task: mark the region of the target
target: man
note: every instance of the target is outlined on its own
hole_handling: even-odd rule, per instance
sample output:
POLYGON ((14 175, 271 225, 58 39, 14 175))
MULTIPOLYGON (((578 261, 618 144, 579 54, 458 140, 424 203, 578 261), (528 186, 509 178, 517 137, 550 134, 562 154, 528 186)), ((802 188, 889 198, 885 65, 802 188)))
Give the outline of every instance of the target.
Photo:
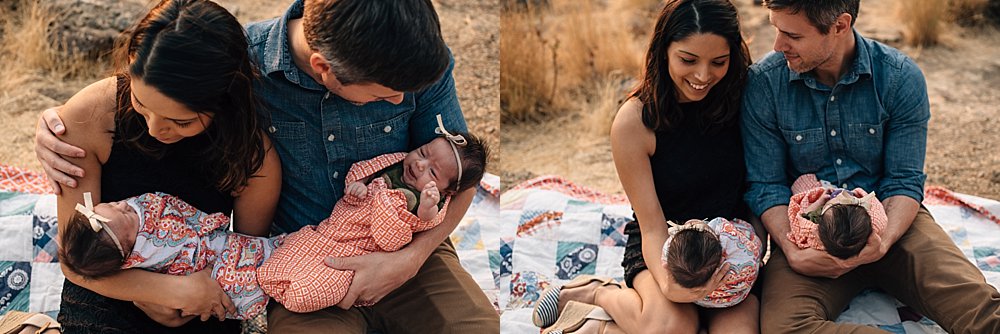
MULTIPOLYGON (((325 219, 345 190, 343 179, 352 163, 390 152, 406 151, 426 143, 438 135, 435 115, 441 115, 448 130, 466 130, 452 78, 453 60, 440 34, 439 21, 430 0, 298 0, 281 17, 248 25, 250 53, 260 68, 262 79, 255 92, 267 108, 263 115, 271 120, 266 128, 283 162, 283 186, 273 229, 275 233, 292 232, 308 224, 315 224, 325 219)), ((269 305, 268 328, 279 333, 313 332, 362 333, 372 330, 395 333, 499 332, 499 318, 488 300, 459 262, 453 246, 446 240, 471 203, 474 189, 455 196, 442 225, 417 235, 409 245, 395 253, 376 253, 353 258, 328 258, 325 264, 336 269, 356 271, 354 281, 342 302, 334 307, 307 314, 292 313, 276 302, 269 305)), ((55 153, 69 155, 82 153, 57 142, 47 128, 57 129, 60 122, 53 111, 45 111, 36 134, 36 151, 50 177, 72 187, 68 174, 75 170, 54 157, 55 153)))
POLYGON ((761 324, 763 333, 807 332, 884 333, 875 327, 832 323, 858 292, 866 287, 878 287, 937 322, 947 331, 957 333, 1000 333, 1000 295, 966 258, 921 204, 925 175, 923 171, 929 106, 924 77, 913 61, 895 49, 863 37, 852 28, 858 13, 859 0, 765 0, 777 36, 773 51, 751 67, 743 103, 742 128, 750 186, 745 199, 779 247, 774 248, 764 271, 761 324), (787 213, 791 181, 807 172, 845 188, 859 187, 877 193, 886 208, 889 226, 876 238, 871 238, 862 253, 843 261, 816 249, 800 249, 785 237, 790 228, 787 213))

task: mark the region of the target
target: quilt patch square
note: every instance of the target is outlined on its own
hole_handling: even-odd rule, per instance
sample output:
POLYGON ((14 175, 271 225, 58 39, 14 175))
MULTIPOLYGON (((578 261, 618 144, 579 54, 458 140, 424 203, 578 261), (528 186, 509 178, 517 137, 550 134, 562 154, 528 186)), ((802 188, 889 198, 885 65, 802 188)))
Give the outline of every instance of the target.
POLYGON ((35 204, 40 196, 41 195, 27 194, 14 192, 0 191, 0 217, 4 216, 27 215, 31 215, 34 210, 35 204))
POLYGON ((625 247, 627 239, 624 230, 626 224, 632 220, 629 218, 618 216, 611 216, 606 213, 602 215, 601 222, 601 245, 611 247, 625 247))
POLYGON ((0 237, 0 255, 0 261, 19 261, 28 262, 32 260, 33 256, 32 235, 32 222, 33 218, 30 213, 27 215, 23 215, 0 217, 0 237))
POLYGON ((543 291, 551 284, 548 278, 542 274, 532 271, 516 272, 512 277, 510 284, 510 300, 507 308, 531 307, 538 299, 543 291))
POLYGON ((984 271, 1000 272, 1000 249, 992 247, 973 247, 973 251, 978 268, 984 271))
POLYGON ((0 261, 0 314, 10 310, 28 311, 29 303, 29 285, 31 274, 31 266, 30 262, 15 261, 0 261))
POLYGON ((497 278, 508 275, 511 275, 513 271, 512 258, 513 252, 514 240, 503 240, 499 250, 490 250, 490 266, 495 278, 497 278))
POLYGON ((58 247, 56 239, 58 231, 57 224, 57 220, 55 216, 33 216, 32 226, 33 262, 58 262, 58 247))
POLYGON ((563 280, 568 280, 580 274, 594 274, 596 270, 596 263, 598 252, 598 248, 596 244, 591 244, 575 242, 558 242, 556 257, 557 265, 556 277, 563 280))
POLYGON ((544 238, 544 236, 553 234, 553 230, 561 224, 563 219, 563 212, 559 211, 543 210, 524 210, 520 217, 517 232, 518 237, 534 236, 544 238))
POLYGON ((30 304, 29 311, 34 312, 58 312, 61 300, 61 292, 65 279, 59 263, 40 263, 36 262, 31 264, 30 281, 34 283, 28 287, 30 304))

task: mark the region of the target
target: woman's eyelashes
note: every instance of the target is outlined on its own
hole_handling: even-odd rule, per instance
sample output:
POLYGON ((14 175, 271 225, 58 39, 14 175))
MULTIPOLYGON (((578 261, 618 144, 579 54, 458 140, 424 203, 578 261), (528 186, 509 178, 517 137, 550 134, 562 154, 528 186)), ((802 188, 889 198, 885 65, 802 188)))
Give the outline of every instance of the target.
MULTIPOLYGON (((697 63, 697 59, 693 59, 682 57, 680 57, 682 63, 689 65, 693 65, 697 63)), ((717 60, 711 62, 714 66, 718 67, 722 67, 726 65, 727 64, 727 60, 717 60)))

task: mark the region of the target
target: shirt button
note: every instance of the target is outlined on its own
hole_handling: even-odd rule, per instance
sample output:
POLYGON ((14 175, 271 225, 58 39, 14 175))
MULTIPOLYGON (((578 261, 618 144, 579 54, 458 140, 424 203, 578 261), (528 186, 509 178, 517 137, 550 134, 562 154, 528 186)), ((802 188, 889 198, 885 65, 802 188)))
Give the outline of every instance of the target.
POLYGON ((801 135, 797 135, 795 138, 796 141, 801 141, 803 138, 803 136, 801 135))
POLYGON ((339 172, 334 172, 333 174, 333 178, 335 178, 335 179, 339 177, 339 172))
POLYGON ((871 128, 867 131, 871 134, 875 134, 875 132, 876 132, 874 128, 871 128))
POLYGON ((392 129, 392 127, 387 125, 387 126, 384 127, 383 130, 385 133, 389 133, 392 129))
POLYGON ((327 140, 332 142, 333 141, 335 140, 335 135, 331 134, 327 137, 327 140))
POLYGON ((845 183, 841 185, 841 189, 842 188, 846 189, 848 185, 845 183))
POLYGON ((277 129, 273 126, 270 126, 268 129, 269 132, 271 133, 275 133, 277 129))
POLYGON ((837 165, 841 165, 842 163, 842 159, 837 159, 836 162, 837 165))
POLYGON ((835 137, 837 133, 836 130, 831 130, 830 135, 835 137))
POLYGON ((830 99, 831 102, 834 102, 835 100, 835 96, 831 96, 830 99))

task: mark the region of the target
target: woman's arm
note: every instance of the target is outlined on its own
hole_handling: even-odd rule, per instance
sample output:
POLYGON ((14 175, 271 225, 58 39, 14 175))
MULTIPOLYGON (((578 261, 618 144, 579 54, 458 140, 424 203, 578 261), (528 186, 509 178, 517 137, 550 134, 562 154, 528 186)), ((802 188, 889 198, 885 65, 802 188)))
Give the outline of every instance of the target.
POLYGON ((236 195, 233 217, 235 231, 239 233, 256 236, 268 236, 279 198, 281 187, 281 165, 280 160, 270 140, 264 134, 264 147, 266 151, 263 164, 248 182, 247 186, 236 195))
MULTIPOLYGON (((68 144, 80 147, 90 153, 81 158, 66 157, 70 162, 83 168, 85 172, 76 188, 65 187, 57 199, 59 236, 75 211, 75 204, 83 202, 83 193, 91 192, 96 204, 101 202, 101 167, 110 155, 114 125, 115 95, 117 91, 116 78, 108 78, 90 85, 73 96, 60 111, 60 117, 64 120, 66 132, 60 137, 68 144)), ((185 277, 154 273, 136 269, 129 269, 109 277, 98 279, 86 279, 62 265, 62 270, 66 278, 76 284, 109 298, 158 304, 195 313, 211 315, 213 309, 224 310, 224 303, 232 304, 210 276, 206 280, 197 274, 185 277), (223 298, 205 298, 219 295, 223 298)))
POLYGON ((655 133, 643 124, 641 118, 642 105, 637 99, 631 99, 621 107, 612 125, 611 134, 611 142, 613 158, 620 181, 637 217, 642 237, 642 254, 649 271, 665 295, 668 288, 667 281, 667 273, 660 263, 661 251, 667 237, 667 225, 655 189, 649 157, 655 152, 656 141, 655 133))

